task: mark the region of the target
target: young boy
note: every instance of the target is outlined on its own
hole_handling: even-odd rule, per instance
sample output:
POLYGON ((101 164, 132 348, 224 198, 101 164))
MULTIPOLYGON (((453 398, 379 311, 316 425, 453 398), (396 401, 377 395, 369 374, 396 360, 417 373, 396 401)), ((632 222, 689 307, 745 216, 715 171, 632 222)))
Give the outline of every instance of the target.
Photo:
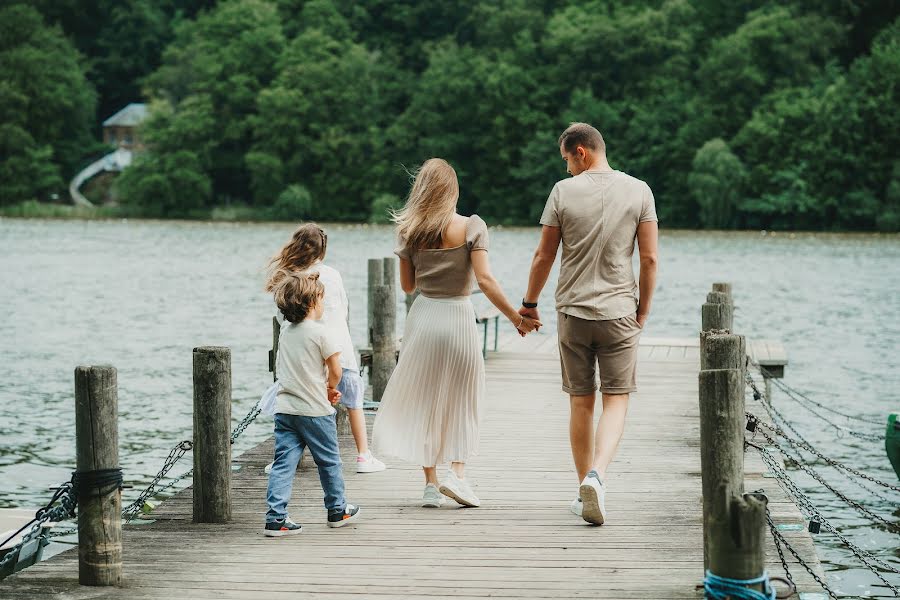
POLYGON ((318 322, 324 311, 324 287, 316 274, 287 273, 274 292, 276 304, 289 324, 281 329, 277 366, 281 388, 276 401, 275 428, 275 458, 269 477, 267 496, 268 509, 264 535, 274 537, 298 534, 302 528, 287 518, 286 508, 291 495, 294 474, 305 448, 309 448, 317 466, 328 513, 327 522, 329 527, 341 527, 354 521, 359 515, 359 507, 346 503, 333 406, 341 396, 336 389, 342 374, 339 345, 329 337, 323 325, 318 322))

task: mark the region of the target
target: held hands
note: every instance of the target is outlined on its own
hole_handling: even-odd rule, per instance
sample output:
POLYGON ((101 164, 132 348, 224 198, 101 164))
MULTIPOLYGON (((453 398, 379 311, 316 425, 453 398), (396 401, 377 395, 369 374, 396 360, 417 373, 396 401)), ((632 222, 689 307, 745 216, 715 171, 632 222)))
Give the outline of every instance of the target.
POLYGON ((518 312, 520 316, 519 322, 513 320, 513 323, 522 337, 531 332, 539 329, 542 325, 539 319, 537 308, 529 308, 521 307, 518 312))
POLYGON ((342 395, 336 388, 329 387, 327 390, 327 396, 328 400, 333 406, 338 403, 342 395))

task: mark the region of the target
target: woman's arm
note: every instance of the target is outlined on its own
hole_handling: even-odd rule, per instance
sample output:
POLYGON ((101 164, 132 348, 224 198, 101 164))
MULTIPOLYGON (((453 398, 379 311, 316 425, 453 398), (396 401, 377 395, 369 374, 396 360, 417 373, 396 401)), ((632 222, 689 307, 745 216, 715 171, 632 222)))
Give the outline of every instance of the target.
POLYGON ((400 280, 403 291, 407 294, 411 294, 416 290, 415 273, 415 268, 412 262, 408 259, 400 258, 400 280))
POLYGON ((485 295, 519 331, 527 333, 541 326, 540 321, 519 315, 518 311, 508 300, 501 287, 492 274, 489 262, 487 250, 476 249, 470 253, 471 261, 479 287, 485 295))

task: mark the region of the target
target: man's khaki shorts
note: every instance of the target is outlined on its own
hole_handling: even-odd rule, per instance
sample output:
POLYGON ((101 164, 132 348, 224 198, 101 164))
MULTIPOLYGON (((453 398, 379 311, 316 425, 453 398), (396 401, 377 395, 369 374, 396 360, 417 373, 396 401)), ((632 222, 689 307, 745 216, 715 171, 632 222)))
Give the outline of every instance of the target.
POLYGON ((563 391, 575 395, 589 395, 597 390, 597 368, 600 376, 600 392, 608 394, 623 394, 636 392, 636 368, 638 344, 641 331, 635 314, 612 320, 586 320, 559 312, 558 317, 558 334, 563 386, 563 391))

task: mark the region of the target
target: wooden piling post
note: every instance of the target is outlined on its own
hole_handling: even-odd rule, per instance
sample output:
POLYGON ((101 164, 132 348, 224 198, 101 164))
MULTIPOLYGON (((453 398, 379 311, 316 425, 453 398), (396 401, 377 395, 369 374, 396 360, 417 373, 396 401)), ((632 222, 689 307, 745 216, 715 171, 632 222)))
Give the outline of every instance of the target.
POLYGON ((231 441, 230 437, 231 419, 231 374, 230 349, 226 347, 199 347, 193 349, 193 456, 194 460, 193 489, 193 522, 198 523, 222 523, 230 521, 232 512, 231 493, 231 441))
POLYGON ((376 287, 383 284, 383 277, 384 269, 382 259, 369 259, 367 265, 368 269, 367 306, 368 340, 370 347, 373 343, 375 320, 375 306, 376 302, 374 296, 376 287))
POLYGON ((273 316, 272 321, 272 348, 269 353, 269 370, 273 375, 273 382, 277 380, 277 356, 279 345, 281 324, 278 320, 278 318, 273 316))
MULTIPOLYGON (((749 580, 759 578, 765 570, 766 505, 768 500, 763 494, 755 493, 739 495, 726 485, 721 485, 717 491, 710 516, 709 555, 708 569, 714 574, 720 577, 741 580, 749 580)), ((760 583, 748 587, 760 592, 764 591, 764 584, 760 583)))
MULTIPOLYGON (((76 470, 80 473, 118 468, 117 389, 117 372, 113 366, 78 366, 75 371, 76 470)), ((78 532, 79 584, 92 586, 120 586, 123 577, 121 519, 121 491, 118 486, 108 485, 101 489, 96 486, 78 486, 78 532)))
POLYGON ((703 331, 700 335, 700 370, 719 369, 738 369, 745 370, 747 361, 746 342, 744 336, 737 335, 715 331, 703 331))
POLYGON ((381 259, 369 260, 370 292, 372 300, 372 319, 371 336, 373 355, 372 367, 370 372, 374 401, 380 401, 388 381, 396 364, 396 310, 397 306, 396 289, 396 259, 392 257, 381 259), (378 263, 377 268, 373 263, 378 263))
POLYGON ((734 306, 731 299, 730 284, 722 283, 718 283, 713 285, 714 290, 707 295, 707 302, 702 305, 701 314, 701 320, 702 322, 701 331, 722 330, 730 332, 733 330, 733 320, 734 306))

